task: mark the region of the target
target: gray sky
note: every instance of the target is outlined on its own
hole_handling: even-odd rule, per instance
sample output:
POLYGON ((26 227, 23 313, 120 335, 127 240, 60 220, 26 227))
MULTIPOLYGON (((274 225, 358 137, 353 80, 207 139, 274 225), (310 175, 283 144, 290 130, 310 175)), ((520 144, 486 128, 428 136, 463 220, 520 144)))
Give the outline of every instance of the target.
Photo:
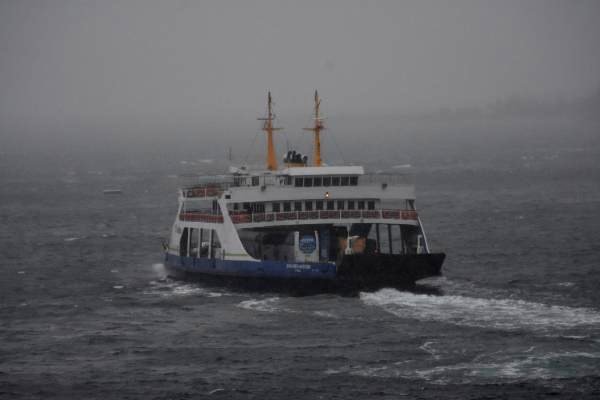
POLYGON ((327 113, 402 113, 448 107, 479 106, 514 94, 547 98, 585 95, 600 86, 600 0, 405 1, 164 1, 2 0, 0 6, 0 128, 4 134, 18 125, 40 130, 47 125, 74 124, 96 126, 114 122, 121 128, 142 123, 143 128, 189 126, 215 119, 250 121, 263 111, 266 90, 271 88, 281 116, 309 112, 314 87, 325 97, 327 113))

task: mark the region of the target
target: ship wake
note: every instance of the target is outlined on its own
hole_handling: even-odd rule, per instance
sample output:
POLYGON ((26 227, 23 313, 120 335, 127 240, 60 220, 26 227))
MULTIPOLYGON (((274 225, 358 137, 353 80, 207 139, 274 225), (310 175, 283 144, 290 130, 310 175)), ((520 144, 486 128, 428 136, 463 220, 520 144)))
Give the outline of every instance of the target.
POLYGON ((578 326, 584 326, 600 328, 600 311, 593 309, 551 305, 514 299, 491 299, 470 297, 457 295, 441 296, 403 292, 392 289, 383 289, 373 293, 361 293, 360 298, 362 302, 370 306, 377 306, 399 317, 427 321, 435 321, 470 327, 491 328, 503 330, 517 330, 524 329, 538 331, 547 331, 572 328, 578 326))

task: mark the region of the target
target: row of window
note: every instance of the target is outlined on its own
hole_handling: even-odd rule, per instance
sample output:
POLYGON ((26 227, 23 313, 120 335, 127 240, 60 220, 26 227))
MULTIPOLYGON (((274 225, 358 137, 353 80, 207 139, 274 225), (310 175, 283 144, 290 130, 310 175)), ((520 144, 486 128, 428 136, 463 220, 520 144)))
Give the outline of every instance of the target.
POLYGON ((356 186, 358 183, 358 176, 334 176, 332 177, 328 176, 323 177, 296 177, 294 180, 294 185, 297 187, 318 187, 325 186, 323 187, 334 186, 356 186))
MULTIPOLYGON (((367 201, 363 200, 320 200, 310 201, 293 201, 275 202, 271 203, 271 212, 278 212, 303 211, 324 210, 375 210, 375 201, 371 200, 367 201)), ((242 210, 251 213, 265 213, 266 211, 265 203, 242 203, 241 205, 238 203, 234 203, 233 208, 235 210, 242 210)))
POLYGON ((221 245, 218 234, 215 230, 207 229, 200 229, 187 227, 182 230, 179 246, 180 254, 183 257, 197 257, 222 258, 221 245))
MULTIPOLYGON (((293 178, 289 176, 279 177, 279 184, 291 185, 293 180, 294 185, 297 187, 317 187, 340 186, 358 186, 358 176, 327 176, 305 177, 297 177, 293 178)), ((260 176, 253 176, 251 177, 234 177, 234 186, 241 186, 249 184, 253 186, 258 186, 261 182, 260 176)), ((267 184, 266 177, 263 177, 263 183, 267 184)))

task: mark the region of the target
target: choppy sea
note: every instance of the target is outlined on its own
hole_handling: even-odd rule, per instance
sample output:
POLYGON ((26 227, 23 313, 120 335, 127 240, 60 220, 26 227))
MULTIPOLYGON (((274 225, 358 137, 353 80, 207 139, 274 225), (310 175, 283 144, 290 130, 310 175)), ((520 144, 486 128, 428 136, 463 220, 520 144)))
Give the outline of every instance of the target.
POLYGON ((135 162, 90 166, 85 163, 62 159, 49 166, 31 166, 26 155, 2 154, 0 195, 0 398, 15 399, 83 398, 87 399, 290 398, 324 399, 471 398, 600 398, 600 152, 597 146, 515 149, 502 159, 484 156, 423 162, 411 160, 418 192, 417 202, 432 248, 448 253, 442 277, 421 281, 413 292, 388 288, 349 296, 332 293, 302 296, 276 291, 251 292, 171 279, 163 269, 161 243, 175 218, 177 189, 183 168, 203 171, 211 160, 189 160, 170 164, 136 167, 135 162), (103 195, 107 188, 122 188, 123 195, 103 195))

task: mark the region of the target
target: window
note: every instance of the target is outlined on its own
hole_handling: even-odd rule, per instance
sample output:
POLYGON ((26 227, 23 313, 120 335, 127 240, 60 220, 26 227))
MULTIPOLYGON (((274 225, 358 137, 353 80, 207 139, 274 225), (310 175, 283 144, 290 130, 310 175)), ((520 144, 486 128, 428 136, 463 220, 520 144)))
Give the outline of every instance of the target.
POLYGON ((298 187, 302 187, 303 185, 303 178, 301 177, 296 177, 295 180, 295 186, 298 187))
POLYGON ((199 241, 200 251, 200 257, 208 257, 209 243, 210 230, 206 229, 200 229, 199 241))
POLYGON ((305 211, 312 211, 313 209, 313 205, 312 201, 305 201, 305 211))
POLYGON ((272 211, 275 212, 280 212, 281 207, 280 204, 281 203, 276 202, 272 204, 272 211))
POLYGON ((363 201, 359 201, 357 202, 358 204, 358 209, 360 210, 364 210, 365 208, 365 202, 363 201))
POLYGON ((208 230, 209 232, 210 243, 212 248, 214 249, 216 247, 220 247, 220 243, 219 238, 215 230, 208 230))
POLYGON ((283 210, 284 212, 288 212, 291 211, 291 203, 289 202, 283 202, 283 210))
POLYGON ((368 210, 374 210, 375 208, 375 202, 373 201, 368 201, 367 206, 368 210))
POLYGON ((332 177, 332 186, 339 186, 340 184, 340 177, 332 177))
POLYGON ((354 210, 355 208, 355 202, 353 201, 348 201, 348 210, 354 210))
POLYGON ((331 201, 327 201, 327 210, 334 210, 334 201, 330 200, 331 201))
POLYGON ((390 239, 392 247, 392 253, 395 254, 402 254, 402 242, 401 229, 400 225, 390 225, 391 229, 390 239))
POLYGON ((313 178, 309 177, 305 177, 304 180, 304 186, 307 187, 312 187, 313 185, 313 178))
POLYGON ((237 203, 233 203, 233 210, 238 210, 239 208, 239 204, 237 203))
POLYGON ((292 178, 290 176, 286 176, 285 179, 285 184, 287 185, 291 185, 292 181, 292 178))
POLYGON ((380 253, 385 254, 391 254, 392 252, 390 237, 391 235, 391 230, 388 224, 376 224, 376 234, 379 240, 379 249, 380 253))
POLYGON ((337 209, 340 210, 344 210, 344 202, 343 200, 339 200, 338 202, 337 200, 337 209))
POLYGON ((358 178, 357 176, 354 176, 350 177, 350 185, 353 186, 357 186, 358 182, 358 178))
POLYGON ((253 178, 252 176, 252 186, 258 186, 259 184, 259 178, 258 176, 254 176, 253 178))
POLYGON ((220 259, 223 258, 223 253, 221 249, 221 244, 217 233, 215 230, 211 230, 211 236, 210 234, 211 242, 211 258, 216 258, 220 259))
POLYGON ((199 229, 191 228, 190 232, 191 236, 190 237, 189 256, 193 257, 197 257, 199 252, 199 229))
POLYGON ((301 211, 302 209, 302 203, 300 201, 296 201, 295 203, 294 201, 294 211, 301 211))
POLYGON ((314 177, 313 180, 313 186, 318 187, 322 186, 322 178, 320 177, 314 177))
POLYGON ((315 205, 316 210, 323 210, 323 202, 322 200, 318 200, 315 205))
POLYGON ((265 204, 263 203, 254 203, 254 205, 253 209, 254 213, 264 213, 265 211, 265 204))
POLYGON ((346 176, 341 178, 341 186, 348 186, 349 184, 349 177, 346 176))
POLYGON ((323 186, 330 186, 331 184, 331 177, 323 177, 323 186))

